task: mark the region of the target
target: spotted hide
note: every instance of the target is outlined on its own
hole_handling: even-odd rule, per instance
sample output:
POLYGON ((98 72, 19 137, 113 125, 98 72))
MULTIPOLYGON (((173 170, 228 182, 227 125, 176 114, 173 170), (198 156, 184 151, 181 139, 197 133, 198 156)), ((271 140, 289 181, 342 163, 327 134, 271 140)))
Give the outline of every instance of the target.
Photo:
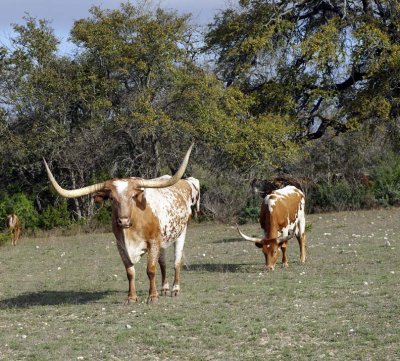
POLYGON ((300 262, 304 264, 306 257, 306 251, 305 247, 306 243, 305 234, 305 201, 304 194, 297 188, 293 186, 286 186, 286 187, 273 191, 265 197, 261 205, 260 220, 261 227, 264 231, 264 238, 256 238, 247 236, 238 229, 241 236, 247 240, 254 242, 257 247, 261 248, 265 256, 266 266, 267 270, 274 270, 278 257, 279 247, 282 252, 282 263, 283 267, 288 267, 288 259, 286 253, 287 243, 290 238, 296 236, 300 249, 300 262))

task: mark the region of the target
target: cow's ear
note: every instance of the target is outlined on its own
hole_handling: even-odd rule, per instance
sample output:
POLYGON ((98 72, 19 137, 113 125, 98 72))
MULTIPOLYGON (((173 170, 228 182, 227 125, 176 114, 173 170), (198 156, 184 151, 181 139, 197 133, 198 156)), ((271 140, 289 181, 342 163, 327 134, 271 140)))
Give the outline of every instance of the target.
POLYGON ((109 193, 104 191, 99 191, 94 194, 94 200, 96 203, 100 203, 108 199, 109 199, 109 193))

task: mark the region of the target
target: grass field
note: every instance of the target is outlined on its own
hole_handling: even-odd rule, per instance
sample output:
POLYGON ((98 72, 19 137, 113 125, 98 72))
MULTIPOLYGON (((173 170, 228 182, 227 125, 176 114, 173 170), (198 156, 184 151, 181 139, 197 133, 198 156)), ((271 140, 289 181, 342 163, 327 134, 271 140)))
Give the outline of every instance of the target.
MULTIPOLYGON (((400 360, 400 208, 374 211, 333 213, 307 216, 307 222, 312 225, 308 235, 308 258, 305 265, 299 265, 297 240, 288 244, 289 268, 267 273, 262 268, 264 260, 262 252, 249 242, 240 240, 234 227, 227 225, 205 224, 190 224, 185 250, 189 269, 182 273, 182 294, 177 298, 161 297, 158 304, 149 306, 145 303, 148 290, 148 283, 144 259, 137 266, 137 283, 139 303, 125 306, 128 285, 112 234, 96 234, 62 237, 23 238, 18 246, 13 249, 8 243, 0 248, 0 360, 379 360, 400 360)), ((242 226, 243 231, 253 235, 261 234, 259 225, 242 226)), ((170 263, 173 257, 171 248, 168 252, 170 263)), ((168 272, 172 281, 172 262, 168 272)))

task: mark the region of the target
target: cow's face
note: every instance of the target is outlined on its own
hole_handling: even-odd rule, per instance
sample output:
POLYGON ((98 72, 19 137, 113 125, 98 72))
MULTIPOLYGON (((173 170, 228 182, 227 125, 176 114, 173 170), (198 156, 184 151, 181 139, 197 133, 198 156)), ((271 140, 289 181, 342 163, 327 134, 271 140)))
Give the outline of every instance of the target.
POLYGON ((121 228, 128 228, 132 226, 135 212, 139 209, 143 210, 145 207, 145 202, 143 190, 141 189, 134 188, 134 183, 128 179, 115 179, 107 182, 105 189, 95 194, 95 201, 99 202, 107 199, 111 200, 113 216, 113 224, 121 228))
POLYGON ((258 248, 262 248, 262 250, 264 254, 266 262, 266 269, 269 270, 274 270, 276 264, 278 259, 279 251, 280 244, 279 244, 277 239, 270 239, 268 240, 264 239, 260 242, 255 243, 258 248))

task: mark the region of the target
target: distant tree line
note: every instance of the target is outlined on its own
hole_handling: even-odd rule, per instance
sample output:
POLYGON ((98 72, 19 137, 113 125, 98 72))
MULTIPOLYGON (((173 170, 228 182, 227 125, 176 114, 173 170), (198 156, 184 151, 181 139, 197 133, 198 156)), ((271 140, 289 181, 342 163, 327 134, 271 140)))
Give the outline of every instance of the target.
POLYGON ((76 188, 116 176, 139 176, 150 178, 175 171, 191 141, 196 143, 187 173, 200 179, 202 187, 202 218, 229 221, 238 217, 249 219, 256 217, 259 199, 251 194, 249 185, 253 178, 268 178, 284 174, 304 179, 310 211, 354 209, 400 204, 400 8, 397 1, 368 0, 338 1, 296 1, 240 0, 236 5, 218 13, 211 24, 203 30, 193 25, 190 15, 180 15, 147 2, 135 4, 126 1, 115 11, 92 6, 89 18, 77 20, 71 29, 70 40, 76 46, 72 55, 60 55, 59 42, 47 20, 25 16, 23 24, 13 25, 14 34, 9 47, 0 47, 0 218, 13 210, 19 213, 26 227, 52 228, 77 223, 87 224, 109 222, 108 205, 99 208, 89 196, 67 201, 57 197, 50 189, 41 158, 46 158, 60 184, 66 188, 76 188))

